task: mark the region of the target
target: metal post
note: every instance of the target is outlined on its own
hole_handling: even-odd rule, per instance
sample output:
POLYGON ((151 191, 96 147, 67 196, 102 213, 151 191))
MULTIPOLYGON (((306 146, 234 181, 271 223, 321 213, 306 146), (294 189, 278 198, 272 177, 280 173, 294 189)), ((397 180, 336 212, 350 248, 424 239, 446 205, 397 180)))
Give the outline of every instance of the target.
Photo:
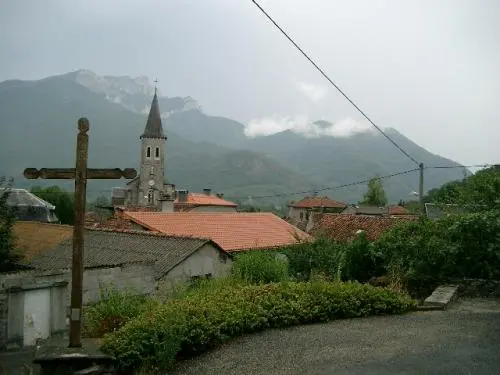
POLYGON ((419 186, 419 200, 421 212, 421 215, 424 216, 425 214, 424 194, 424 164, 420 162, 419 167, 420 171, 419 186))
POLYGON ((73 233, 72 279, 71 300, 71 307, 69 337, 69 347, 81 347, 81 324, 82 302, 83 266, 84 244, 84 218, 86 199, 87 166, 88 150, 88 138, 89 122, 85 117, 78 120, 78 127, 79 133, 77 137, 76 154, 75 185, 75 219, 73 233))

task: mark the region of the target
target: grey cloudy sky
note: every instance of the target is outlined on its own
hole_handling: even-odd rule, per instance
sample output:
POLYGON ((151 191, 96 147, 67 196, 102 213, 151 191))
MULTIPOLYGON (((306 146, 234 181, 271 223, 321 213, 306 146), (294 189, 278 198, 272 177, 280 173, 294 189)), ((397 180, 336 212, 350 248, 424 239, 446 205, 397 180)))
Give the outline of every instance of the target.
MULTIPOLYGON (((322 119, 365 127, 361 117, 272 26, 249 0, 0 0, 0 80, 15 78, 35 79, 83 68, 92 70, 99 74, 159 77, 161 91, 167 95, 192 96, 203 105, 207 113, 228 116, 251 125, 250 131, 268 133, 288 127, 301 127, 309 120, 322 119)), ((262 4, 319 63, 341 87, 382 127, 394 127, 432 152, 469 164, 500 161, 500 110, 500 22, 500 0, 260 0, 262 4)))

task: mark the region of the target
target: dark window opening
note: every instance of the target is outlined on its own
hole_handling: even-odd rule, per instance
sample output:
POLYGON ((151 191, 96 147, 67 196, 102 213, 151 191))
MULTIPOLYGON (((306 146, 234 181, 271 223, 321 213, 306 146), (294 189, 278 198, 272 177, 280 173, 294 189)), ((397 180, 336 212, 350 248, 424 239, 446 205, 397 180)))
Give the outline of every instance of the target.
POLYGON ((160 157, 160 152, 159 147, 156 147, 155 152, 155 157, 158 158, 160 157))
POLYGON ((151 148, 149 147, 147 147, 147 155, 146 155, 149 159, 151 156, 151 148))

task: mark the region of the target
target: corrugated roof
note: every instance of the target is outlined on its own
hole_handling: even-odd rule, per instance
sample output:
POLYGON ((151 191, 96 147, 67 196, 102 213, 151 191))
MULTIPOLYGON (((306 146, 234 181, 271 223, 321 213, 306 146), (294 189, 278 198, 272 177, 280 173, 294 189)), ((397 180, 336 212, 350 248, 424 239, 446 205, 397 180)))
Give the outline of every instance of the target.
MULTIPOLYGON (((86 229, 84 236, 84 268, 112 266, 141 262, 154 262, 156 276, 161 277, 204 245, 211 242, 207 239, 187 237, 172 236, 144 231, 127 231, 86 229)), ((47 270, 71 268, 72 250, 72 238, 60 243, 50 250, 33 258, 30 263, 34 268, 47 270)))
POLYGON ((355 238, 358 230, 362 230, 366 233, 368 240, 374 240, 397 224, 405 221, 418 219, 418 216, 412 217, 391 218, 390 217, 334 214, 318 214, 313 228, 310 232, 315 236, 324 235, 339 241, 349 241, 355 238))
POLYGON ((138 224, 150 230, 173 235, 189 236, 210 238, 224 250, 230 252, 252 249, 284 246, 297 243, 297 238, 304 240, 311 239, 309 235, 271 213, 231 213, 199 212, 158 213, 150 212, 126 212, 125 215, 138 224))
POLYGON ((299 201, 294 203, 289 204, 289 206, 297 208, 322 208, 320 207, 329 208, 344 208, 348 205, 346 203, 334 200, 326 196, 322 197, 306 197, 299 201))

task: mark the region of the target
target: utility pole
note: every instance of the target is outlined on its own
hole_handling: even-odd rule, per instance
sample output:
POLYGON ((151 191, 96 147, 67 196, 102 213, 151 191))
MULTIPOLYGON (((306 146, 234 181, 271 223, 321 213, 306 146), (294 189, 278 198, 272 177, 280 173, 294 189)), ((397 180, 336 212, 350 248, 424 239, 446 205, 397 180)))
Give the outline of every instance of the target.
POLYGON ((424 193, 424 164, 420 162, 419 166, 419 170, 420 174, 419 179, 419 200, 421 212, 422 216, 426 215, 425 214, 424 193))

